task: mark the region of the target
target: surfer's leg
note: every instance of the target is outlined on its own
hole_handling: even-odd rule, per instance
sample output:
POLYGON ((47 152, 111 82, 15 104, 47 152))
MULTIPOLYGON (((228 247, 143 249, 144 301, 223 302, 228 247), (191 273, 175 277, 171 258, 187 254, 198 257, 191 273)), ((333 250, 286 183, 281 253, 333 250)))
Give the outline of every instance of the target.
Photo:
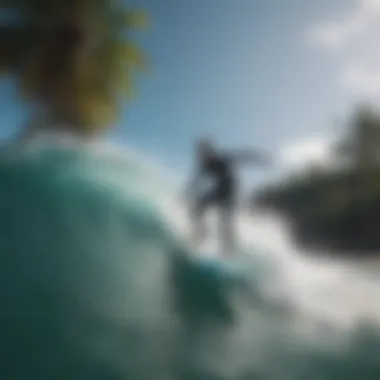
POLYGON ((208 195, 206 195, 201 197, 197 200, 193 211, 192 220, 192 240, 195 245, 201 244, 204 240, 206 236, 206 221, 205 219, 206 213, 211 203, 211 197, 208 195))
POLYGON ((234 214, 234 210, 231 202, 227 202, 223 202, 220 206, 220 236, 221 254, 226 257, 233 255, 235 248, 235 237, 234 214))

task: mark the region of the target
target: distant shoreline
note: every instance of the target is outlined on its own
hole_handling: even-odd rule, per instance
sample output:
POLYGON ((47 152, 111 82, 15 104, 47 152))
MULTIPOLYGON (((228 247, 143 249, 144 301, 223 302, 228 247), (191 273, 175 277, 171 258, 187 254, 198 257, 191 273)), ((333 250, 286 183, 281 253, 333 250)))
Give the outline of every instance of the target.
POLYGON ((266 212, 276 213, 285 219, 290 226, 290 233, 295 245, 307 252, 325 252, 332 256, 340 256, 350 258, 369 259, 380 258, 380 168, 369 173, 370 183, 366 188, 361 173, 350 171, 339 173, 325 173, 312 178, 306 178, 296 181, 289 181, 280 185, 268 187, 259 191, 253 198, 252 207, 266 212))

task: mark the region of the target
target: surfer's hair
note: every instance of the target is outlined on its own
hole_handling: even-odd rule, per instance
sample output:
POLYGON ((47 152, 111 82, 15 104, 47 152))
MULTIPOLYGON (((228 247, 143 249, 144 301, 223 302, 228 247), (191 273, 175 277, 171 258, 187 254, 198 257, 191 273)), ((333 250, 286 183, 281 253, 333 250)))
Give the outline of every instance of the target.
POLYGON ((197 139, 196 144, 197 147, 203 149, 213 149, 214 145, 214 144, 211 138, 207 137, 204 137, 197 139))

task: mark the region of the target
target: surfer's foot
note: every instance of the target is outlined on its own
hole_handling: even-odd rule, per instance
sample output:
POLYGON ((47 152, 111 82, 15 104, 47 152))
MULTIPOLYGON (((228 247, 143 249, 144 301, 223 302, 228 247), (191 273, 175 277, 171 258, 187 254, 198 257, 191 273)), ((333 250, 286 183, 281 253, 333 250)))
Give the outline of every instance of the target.
POLYGON ((227 249, 222 249, 221 252, 221 257, 224 259, 228 260, 232 259, 235 255, 234 254, 234 250, 231 248, 227 249))
POLYGON ((221 255, 221 259, 226 260, 230 260, 232 257, 233 256, 229 253, 222 253, 221 255))
POLYGON ((197 233, 193 235, 192 241, 194 246, 197 247, 198 247, 205 241, 206 235, 203 231, 202 233, 197 233))

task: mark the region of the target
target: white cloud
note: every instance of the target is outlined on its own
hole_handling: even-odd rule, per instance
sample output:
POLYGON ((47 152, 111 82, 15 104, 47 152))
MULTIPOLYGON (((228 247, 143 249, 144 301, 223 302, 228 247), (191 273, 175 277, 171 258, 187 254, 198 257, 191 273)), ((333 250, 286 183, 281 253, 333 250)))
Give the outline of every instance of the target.
POLYGON ((353 64, 349 64, 343 69, 342 78, 342 82, 345 87, 352 92, 357 95, 368 97, 372 97, 378 98, 380 95, 380 69, 371 67, 367 65, 353 64))
POLYGON ((340 66, 337 76, 337 83, 342 86, 345 92, 349 96, 353 96, 356 101, 379 101, 380 97, 380 55, 377 48, 377 44, 380 37, 380 0, 356 0, 352 3, 350 8, 337 15, 328 21, 323 22, 308 31, 309 42, 311 41, 316 44, 325 48, 330 48, 336 51, 344 49, 343 54, 336 55, 340 66))
POLYGON ((296 140, 285 145, 280 154, 281 163, 286 167, 290 169, 301 169, 311 164, 317 164, 323 166, 331 164, 333 143, 332 140, 326 137, 311 137, 296 140))
POLYGON ((308 39, 313 42, 328 48, 336 48, 341 47, 349 43, 354 39, 358 37, 372 25, 380 20, 380 0, 357 0, 355 6, 343 15, 335 20, 324 22, 312 28, 308 33, 308 39))

